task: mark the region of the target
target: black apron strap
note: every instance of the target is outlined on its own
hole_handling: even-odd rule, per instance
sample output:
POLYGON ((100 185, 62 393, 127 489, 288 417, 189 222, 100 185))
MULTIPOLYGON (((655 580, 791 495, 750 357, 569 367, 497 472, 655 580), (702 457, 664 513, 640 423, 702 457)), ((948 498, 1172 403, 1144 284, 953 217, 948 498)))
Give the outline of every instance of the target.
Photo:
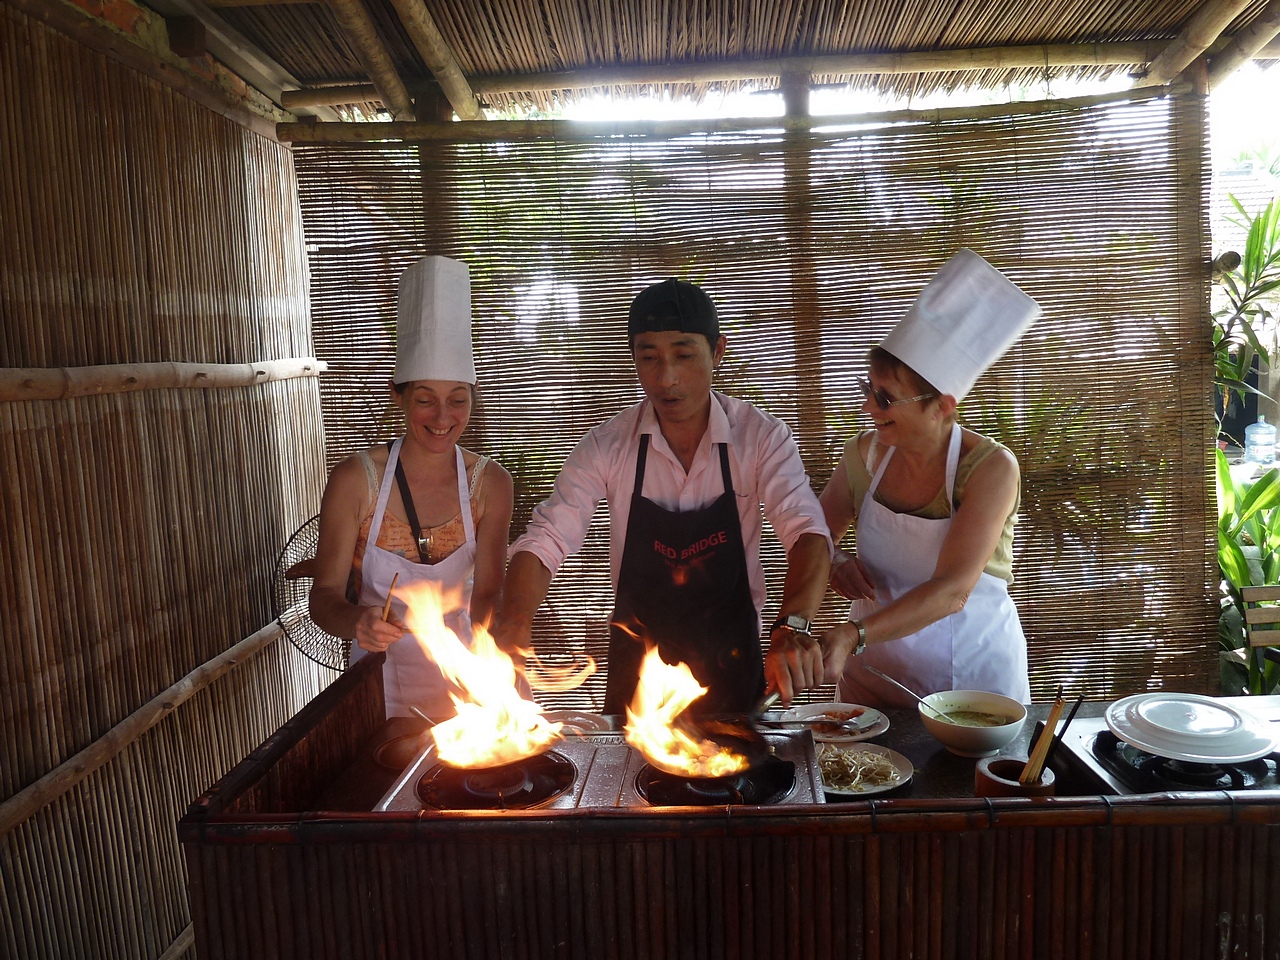
POLYGON ((424 540, 405 473, 400 459, 398 457, 395 468, 395 477, 405 510, 407 518, 415 540, 419 557, 419 562, 425 564, 429 562, 424 550, 424 540))
POLYGON ((642 488, 645 473, 650 435, 646 433, 641 435, 636 467, 633 496, 640 496, 642 488))

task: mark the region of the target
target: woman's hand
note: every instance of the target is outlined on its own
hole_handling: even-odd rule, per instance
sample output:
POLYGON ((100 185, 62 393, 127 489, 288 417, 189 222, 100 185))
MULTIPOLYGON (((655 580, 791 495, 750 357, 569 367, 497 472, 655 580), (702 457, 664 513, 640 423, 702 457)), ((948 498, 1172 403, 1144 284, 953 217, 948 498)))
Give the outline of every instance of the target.
POLYGON ((823 655, 823 683, 834 683, 839 681, 843 673, 846 662, 858 640, 858 629, 850 623, 843 623, 829 630, 820 641, 823 655))
POLYGON ((362 649, 375 653, 386 651, 391 644, 401 639, 406 631, 404 624, 393 617, 383 621, 381 608, 374 606, 362 606, 355 630, 355 640, 362 649))
POLYGON ((867 569, 856 555, 852 556, 842 551, 837 551, 833 561, 830 582, 832 589, 841 596, 851 600, 876 600, 876 586, 867 569))

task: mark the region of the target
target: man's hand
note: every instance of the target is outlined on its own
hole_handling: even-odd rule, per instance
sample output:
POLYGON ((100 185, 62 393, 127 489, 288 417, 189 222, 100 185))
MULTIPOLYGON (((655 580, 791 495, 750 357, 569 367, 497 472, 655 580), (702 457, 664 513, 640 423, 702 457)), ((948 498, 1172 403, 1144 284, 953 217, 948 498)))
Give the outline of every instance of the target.
POLYGON ((819 684, 823 676, 824 665, 822 648, 812 636, 779 626, 771 635, 769 648, 765 662, 765 673, 768 689, 777 689, 784 705, 789 707, 795 693, 819 684))

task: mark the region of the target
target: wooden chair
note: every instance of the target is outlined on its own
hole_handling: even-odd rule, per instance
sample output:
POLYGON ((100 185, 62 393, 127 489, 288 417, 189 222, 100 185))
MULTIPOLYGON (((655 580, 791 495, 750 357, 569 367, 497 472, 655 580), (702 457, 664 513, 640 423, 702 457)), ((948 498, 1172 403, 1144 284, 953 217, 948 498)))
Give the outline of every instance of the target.
MULTIPOLYGON (((1280 600, 1280 585, 1243 586, 1241 592, 1245 605, 1245 629, 1249 650, 1258 647, 1263 647, 1263 656, 1274 662, 1280 663, 1280 607, 1274 604, 1280 600)), ((1243 647, 1239 652, 1243 661, 1244 651, 1243 647)))

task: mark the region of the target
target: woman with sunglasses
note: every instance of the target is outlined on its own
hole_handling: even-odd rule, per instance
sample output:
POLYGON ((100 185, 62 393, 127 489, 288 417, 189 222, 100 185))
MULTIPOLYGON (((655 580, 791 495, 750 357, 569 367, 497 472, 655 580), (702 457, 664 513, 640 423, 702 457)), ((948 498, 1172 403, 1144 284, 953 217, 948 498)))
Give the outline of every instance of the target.
POLYGON ((857 555, 837 553, 831 577, 832 588, 853 602, 849 620, 824 637, 824 666, 827 682, 839 681, 840 700, 882 706, 911 705, 906 696, 859 665, 869 663, 924 695, 946 689, 981 689, 1029 702, 1026 642, 1006 585, 1011 581, 1012 537, 1019 497, 1019 466, 1009 449, 957 424, 957 406, 981 373, 1011 346, 1040 313, 1040 307, 979 256, 965 249, 946 263, 884 342, 870 352, 868 377, 860 381, 873 427, 848 441, 841 459, 820 498, 835 543, 856 523, 857 555))

